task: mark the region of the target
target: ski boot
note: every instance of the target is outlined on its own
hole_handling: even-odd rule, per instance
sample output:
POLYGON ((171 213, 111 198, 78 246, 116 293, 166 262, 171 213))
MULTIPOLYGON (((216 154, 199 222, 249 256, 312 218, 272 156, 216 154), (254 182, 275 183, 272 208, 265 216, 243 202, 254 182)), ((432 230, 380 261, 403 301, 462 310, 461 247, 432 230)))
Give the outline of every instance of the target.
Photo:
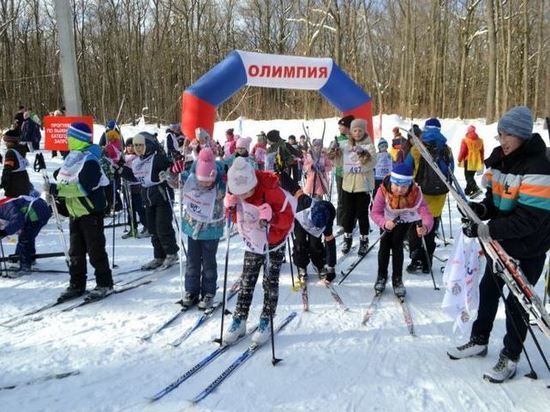
POLYGON ((226 345, 232 344, 238 340, 238 339, 246 334, 246 321, 238 318, 233 318, 233 319, 228 329, 224 335, 223 342, 226 345))
POLYGON ((122 235, 121 238, 124 239, 133 238, 137 238, 137 231, 136 229, 132 229, 122 235))
POLYGON ((141 266, 141 270, 153 270, 158 268, 163 265, 164 259, 160 258, 159 258, 155 258, 141 266))
POLYGON ((499 356, 499 359, 495 366, 483 375, 484 379, 492 383, 502 383, 507 380, 511 379, 515 376, 517 368, 517 362, 510 359, 505 355, 501 352, 499 356))
POLYGON ((453 347, 447 350, 447 353, 450 359, 455 360, 471 357, 478 356, 483 357, 487 355, 488 349, 488 344, 480 344, 476 343, 473 339, 469 339, 471 340, 465 344, 461 345, 457 347, 453 347))
POLYGON ((346 255, 347 254, 350 252, 352 245, 353 237, 352 239, 352 234, 345 233, 344 236, 342 251, 342 254, 346 255))
POLYGON ((196 295, 186 291, 181 301, 178 301, 178 303, 181 303, 183 310, 187 310, 188 309, 199 302, 199 300, 198 295, 196 295))
POLYGON ((380 275, 379 274, 375 283, 374 288, 375 292, 377 295, 383 293, 385 289, 387 280, 387 277, 380 275))
POLYGON ((395 278, 392 278, 392 284, 394 293, 399 299, 403 299, 406 295, 406 290, 405 288, 401 277, 397 278, 393 277, 395 278))
POLYGON ((212 294, 205 294, 201 300, 198 304, 198 309, 203 310, 208 310, 212 309, 214 302, 214 295, 212 294))
POLYGON ((326 282, 326 283, 330 283, 334 280, 336 276, 334 267, 326 266, 320 270, 319 275, 320 279, 326 282))
POLYGON ((358 255, 362 257, 366 255, 368 250, 369 242, 369 240, 367 236, 365 235, 361 235, 360 239, 360 243, 358 251, 358 255))
POLYGON ((81 288, 71 284, 62 292, 62 294, 58 297, 57 302, 59 303, 79 297, 85 294, 85 286, 81 288))
MULTIPOLYGON (((416 274, 424 271, 424 263, 418 260, 414 260, 406 267, 406 271, 411 274, 416 274)), ((428 273, 430 272, 425 272, 428 273)))
POLYGON ((178 263, 179 259, 177 254, 170 254, 172 255, 167 255, 162 264, 159 268, 159 270, 163 270, 167 269, 177 263, 178 263))
POLYGON ((252 343, 256 345, 260 345, 264 343, 269 339, 270 335, 270 321, 269 317, 261 317, 258 328, 253 334, 251 339, 252 343))
POLYGON ((96 286, 85 298, 86 301, 93 301, 103 299, 114 291, 112 286, 96 286))

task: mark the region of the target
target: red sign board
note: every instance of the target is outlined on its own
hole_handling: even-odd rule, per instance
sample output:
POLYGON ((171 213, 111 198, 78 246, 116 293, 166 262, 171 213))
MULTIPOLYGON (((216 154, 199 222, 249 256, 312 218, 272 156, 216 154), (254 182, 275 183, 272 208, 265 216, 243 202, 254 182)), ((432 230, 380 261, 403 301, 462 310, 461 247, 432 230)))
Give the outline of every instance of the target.
POLYGON ((45 139, 44 148, 47 150, 62 150, 64 151, 68 150, 67 136, 66 134, 67 130, 71 123, 78 122, 86 123, 93 132, 93 116, 45 116, 43 122, 45 134, 45 139))

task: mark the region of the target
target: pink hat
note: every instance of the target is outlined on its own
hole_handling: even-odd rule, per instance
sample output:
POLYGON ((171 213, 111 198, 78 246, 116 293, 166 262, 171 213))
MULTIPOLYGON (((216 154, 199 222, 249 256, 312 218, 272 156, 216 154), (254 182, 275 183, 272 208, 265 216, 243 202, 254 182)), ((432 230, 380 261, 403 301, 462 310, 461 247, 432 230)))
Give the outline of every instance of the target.
POLYGON ((215 161, 215 156, 210 148, 202 148, 199 153, 196 166, 195 173, 197 180, 204 182, 214 182, 216 178, 217 173, 215 161))
POLYGON ((471 125, 469 127, 468 125, 467 132, 475 132, 476 130, 475 126, 471 125))
POLYGON ((236 148, 244 148, 248 151, 250 150, 250 146, 252 139, 251 137, 241 137, 237 140, 236 144, 236 148))

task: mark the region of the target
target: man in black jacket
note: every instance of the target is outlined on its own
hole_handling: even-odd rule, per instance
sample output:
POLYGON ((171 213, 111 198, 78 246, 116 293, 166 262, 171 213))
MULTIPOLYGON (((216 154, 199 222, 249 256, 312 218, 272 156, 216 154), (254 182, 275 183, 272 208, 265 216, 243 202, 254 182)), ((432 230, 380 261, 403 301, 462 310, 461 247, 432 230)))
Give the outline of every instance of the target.
MULTIPOLYGON (((497 240, 508 254, 517 260, 522 271, 529 282, 534 286, 542 274, 547 250, 550 246, 550 163, 545 155, 546 147, 540 135, 532 133, 533 121, 531 112, 525 105, 513 108, 503 115, 498 124, 500 146, 495 148, 485 163, 488 170, 485 175, 488 185, 485 199, 480 203, 470 203, 471 207, 480 218, 489 222, 477 224, 467 220, 463 229, 466 236, 497 240)), ((492 330, 504 281, 494 273, 492 260, 488 259, 485 272, 480 284, 480 301, 477 319, 473 325, 469 342, 447 352, 452 359, 486 355, 489 337, 492 330)), ((483 376, 486 380, 499 383, 512 378, 515 374, 527 330, 528 316, 511 291, 506 299, 506 332, 498 363, 483 376)))

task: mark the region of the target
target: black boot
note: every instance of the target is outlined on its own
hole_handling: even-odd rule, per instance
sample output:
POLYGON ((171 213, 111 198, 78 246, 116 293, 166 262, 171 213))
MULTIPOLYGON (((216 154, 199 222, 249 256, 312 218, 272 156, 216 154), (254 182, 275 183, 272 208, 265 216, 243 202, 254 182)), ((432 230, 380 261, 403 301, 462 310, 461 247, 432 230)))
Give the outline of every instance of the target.
POLYGON ((76 298, 82 296, 85 292, 85 286, 84 288, 80 288, 73 285, 69 285, 62 293, 57 299, 58 303, 59 303, 76 298))
POLYGON ((375 292, 377 295, 382 293, 385 289, 387 280, 387 277, 380 274, 379 274, 376 281, 374 286, 375 292))
POLYGON ((363 234, 360 238, 360 243, 358 253, 359 256, 365 256, 367 253, 368 248, 369 244, 369 240, 367 236, 363 236, 363 234))
POLYGON ((399 298, 404 298, 406 294, 406 290, 403 283, 402 278, 402 276, 397 277, 396 276, 392 277, 392 283, 394 294, 399 298))
POLYGON ((352 237, 352 233, 351 235, 350 233, 348 238, 348 234, 344 234, 344 241, 342 249, 342 253, 345 255, 350 252, 353 238, 352 237))

